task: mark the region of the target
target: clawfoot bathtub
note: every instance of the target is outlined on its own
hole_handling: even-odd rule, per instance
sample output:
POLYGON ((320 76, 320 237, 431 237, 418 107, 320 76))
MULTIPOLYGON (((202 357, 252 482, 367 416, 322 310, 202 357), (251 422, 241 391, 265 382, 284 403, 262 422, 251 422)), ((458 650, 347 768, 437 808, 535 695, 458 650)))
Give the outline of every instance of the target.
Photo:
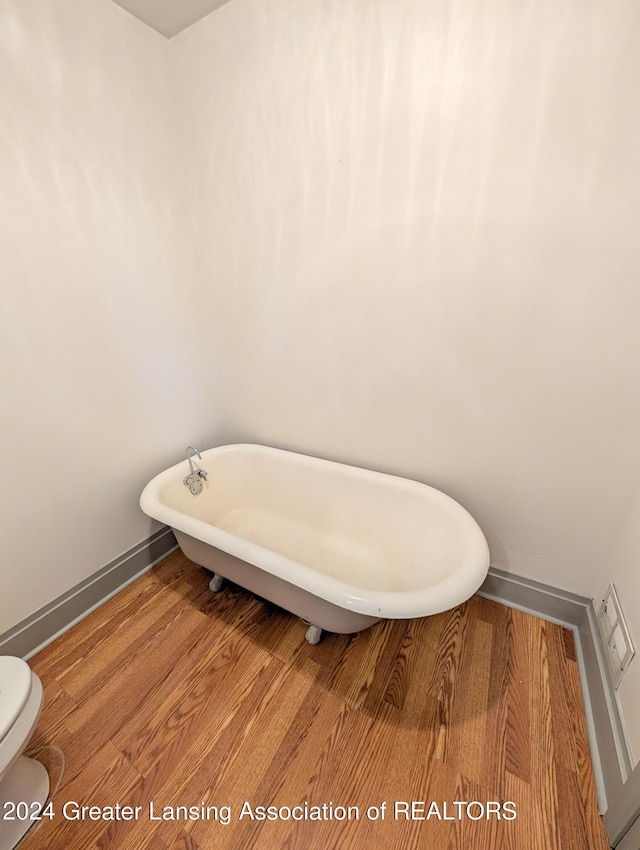
POLYGON ((199 462, 204 486, 196 495, 183 482, 191 470, 186 460, 160 473, 145 488, 139 502, 144 513, 172 527, 185 556, 213 572, 212 589, 219 589, 223 576, 297 615, 310 625, 306 639, 316 643, 322 630, 340 633, 359 632, 383 618, 412 618, 435 614, 463 603, 480 587, 489 569, 489 552, 485 537, 472 516, 453 499, 430 486, 407 479, 264 446, 238 444, 203 451, 199 462))

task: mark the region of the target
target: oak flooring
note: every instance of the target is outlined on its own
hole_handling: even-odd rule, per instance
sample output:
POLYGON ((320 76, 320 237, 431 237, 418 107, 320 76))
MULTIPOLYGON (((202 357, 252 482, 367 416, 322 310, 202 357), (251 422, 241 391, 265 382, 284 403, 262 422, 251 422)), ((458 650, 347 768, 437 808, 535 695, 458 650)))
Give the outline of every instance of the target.
POLYGON ((304 642, 305 627, 296 618, 230 584, 216 595, 208 590, 209 575, 176 552, 37 655, 30 663, 44 683, 45 705, 33 746, 50 765, 54 784, 60 771, 55 756, 64 753, 64 772, 53 801, 54 819, 44 819, 25 837, 20 850, 249 850, 392 850, 605 850, 608 846, 597 809, 572 635, 562 628, 478 597, 439 616, 409 621, 386 621, 353 636, 326 635, 315 648, 304 642), (239 820, 243 805, 291 807, 305 803, 349 807, 358 820, 239 820), (150 820, 150 803, 156 816, 181 806, 230 807, 230 823, 209 819, 150 820), (101 806, 99 819, 65 819, 63 806, 101 806), (140 807, 138 820, 105 820, 116 805, 140 807), (489 801, 503 814, 505 801, 515 804, 516 818, 482 817, 489 801), (395 803, 415 803, 413 820, 394 816, 395 803))

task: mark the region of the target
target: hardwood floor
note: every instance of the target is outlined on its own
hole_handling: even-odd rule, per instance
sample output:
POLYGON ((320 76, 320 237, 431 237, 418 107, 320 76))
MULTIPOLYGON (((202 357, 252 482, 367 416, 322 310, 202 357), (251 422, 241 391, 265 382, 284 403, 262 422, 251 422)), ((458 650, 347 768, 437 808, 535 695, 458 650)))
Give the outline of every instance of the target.
POLYGON ((46 702, 33 746, 50 765, 54 783, 58 767, 56 746, 65 754, 64 776, 53 801, 54 819, 44 819, 25 839, 20 850, 87 850, 91 848, 126 850, 355 850, 372 848, 459 850, 603 850, 608 846, 597 810, 572 634, 563 629, 478 597, 450 612, 420 620, 383 622, 355 636, 326 635, 318 646, 306 645, 301 621, 229 584, 216 595, 208 590, 209 575, 176 552, 35 657, 30 663, 44 683, 46 702), (257 820, 258 806, 295 807, 306 804, 312 819, 257 820), (78 806, 102 807, 85 818, 75 819, 78 806), (194 820, 176 807, 192 807, 205 816, 194 820))

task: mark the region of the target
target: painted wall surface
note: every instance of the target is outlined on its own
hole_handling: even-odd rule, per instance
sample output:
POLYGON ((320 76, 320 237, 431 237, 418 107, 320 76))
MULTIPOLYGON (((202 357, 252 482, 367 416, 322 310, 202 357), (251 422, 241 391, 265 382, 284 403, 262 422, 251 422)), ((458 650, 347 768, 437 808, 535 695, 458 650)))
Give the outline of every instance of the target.
POLYGON ((186 253, 172 116, 167 59, 168 42, 110 2, 102 0, 49 0, 45 3, 4 0, 0 5, 0 311, 1 549, 0 633, 15 624, 150 535, 152 526, 136 505, 141 488, 151 475, 182 457, 183 446, 202 438, 211 411, 201 392, 211 384, 212 373, 202 356, 201 309, 188 274, 191 257, 186 253))
POLYGON ((419 0, 236 0, 171 41, 180 90, 192 221, 202 261, 200 275, 221 349, 227 427, 239 438, 283 446, 413 477, 440 486, 469 508, 487 532, 494 565, 591 596, 597 587, 609 548, 640 480, 638 363, 640 359, 640 249, 635 231, 640 211, 640 54, 632 34, 640 25, 637 3, 520 2, 424 3, 419 0))

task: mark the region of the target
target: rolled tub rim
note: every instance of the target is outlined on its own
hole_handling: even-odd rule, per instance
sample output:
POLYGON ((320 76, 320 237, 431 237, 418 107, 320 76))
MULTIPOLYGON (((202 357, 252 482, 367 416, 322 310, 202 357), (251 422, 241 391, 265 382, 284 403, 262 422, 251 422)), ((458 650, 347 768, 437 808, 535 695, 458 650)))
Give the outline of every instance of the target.
POLYGON ((455 572, 424 588, 398 591, 379 591, 363 588, 325 574, 315 569, 162 503, 158 495, 160 487, 178 474, 181 479, 189 467, 185 459, 155 475, 144 488, 140 497, 140 506, 144 513, 165 524, 264 570, 318 597, 360 614, 386 618, 405 619, 436 614, 455 607, 473 595, 485 580, 489 567, 489 549, 485 536, 473 516, 459 502, 431 485, 392 474, 254 443, 236 443, 210 448, 201 452, 203 460, 212 455, 241 450, 275 453, 294 457, 306 463, 338 466, 376 479, 387 478, 412 489, 427 488, 452 505, 474 538, 473 557, 468 557, 455 572))

